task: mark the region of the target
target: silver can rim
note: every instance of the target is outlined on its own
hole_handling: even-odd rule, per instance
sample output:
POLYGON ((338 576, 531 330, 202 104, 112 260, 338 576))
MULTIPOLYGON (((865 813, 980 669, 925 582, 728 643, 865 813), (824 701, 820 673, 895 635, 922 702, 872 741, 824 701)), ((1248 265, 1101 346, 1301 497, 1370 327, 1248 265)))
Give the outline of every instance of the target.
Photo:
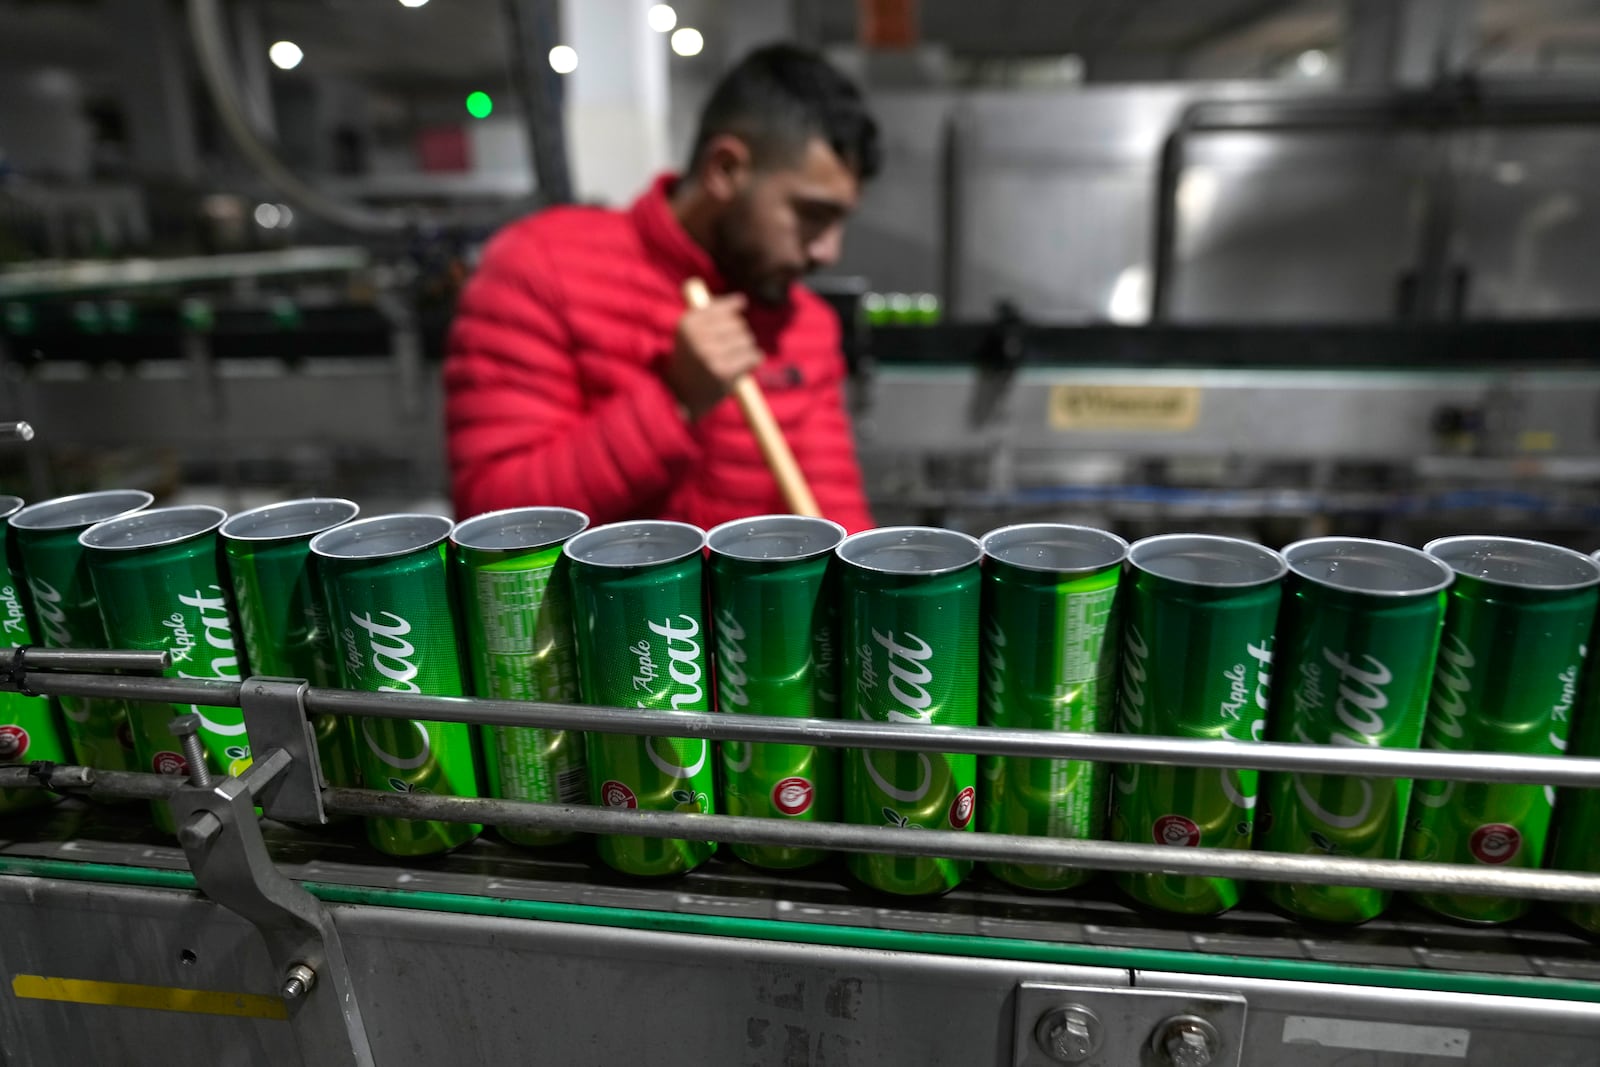
POLYGON ((624 520, 587 529, 566 542, 563 552, 574 564, 599 569, 622 571, 662 566, 678 562, 704 552, 706 536, 705 530, 692 524, 668 520, 624 520), (647 562, 627 563, 608 563, 582 558, 581 552, 592 551, 594 542, 603 542, 628 530, 640 531, 646 528, 682 538, 681 547, 672 549, 671 554, 647 562))
POLYGON ((1079 576, 1092 574, 1120 564, 1128 557, 1130 546, 1126 540, 1116 534, 1093 527, 1063 523, 1023 523, 1000 527, 985 534, 979 541, 985 558, 991 558, 1008 567, 1039 573, 1079 576), (1087 539, 1105 543, 1107 549, 1115 549, 1115 555, 1100 563, 1071 568, 1054 568, 1004 559, 995 554, 992 547, 997 541, 1009 536, 1018 536, 1033 531, 1090 535, 1087 539))
POLYGON ((345 498, 331 497, 307 497, 258 506, 230 516, 219 530, 219 535, 230 541, 264 544, 278 542, 289 542, 309 538, 355 520, 361 511, 358 504, 345 498), (239 527, 248 525, 250 521, 268 517, 269 513, 289 511, 300 508, 314 508, 326 505, 342 505, 348 508, 348 514, 310 529, 291 534, 263 535, 239 532, 239 527))
POLYGON ((1429 542, 1424 546, 1424 551, 1446 563, 1457 576, 1497 587, 1549 593, 1569 592, 1600 585, 1600 553, 1593 557, 1572 549, 1535 540, 1505 536, 1468 534, 1443 537, 1429 542), (1520 547, 1537 549, 1552 561, 1578 564, 1588 572, 1588 577, 1581 580, 1556 584, 1531 584, 1478 576, 1457 569, 1448 557, 1439 555, 1437 550, 1475 542, 1487 545, 1515 545, 1520 547))
POLYGON ((23 498, 9 495, 0 495, 0 522, 6 521, 19 512, 26 506, 23 498))
POLYGON ((111 521, 148 509, 155 499, 154 495, 145 490, 129 489, 95 490, 94 491, 57 497, 27 505, 9 518, 13 528, 27 531, 54 532, 86 529, 101 522, 111 521), (57 508, 97 499, 109 499, 114 497, 143 498, 142 502, 87 521, 61 522, 39 521, 39 517, 57 508))
POLYGON ((979 563, 983 557, 980 542, 970 535, 939 527, 917 526, 895 526, 863 531, 845 538, 834 551, 842 563, 867 573, 909 577, 921 576, 928 577, 955 573, 979 563), (871 566, 851 557, 864 551, 863 546, 876 547, 876 542, 910 534, 927 535, 950 540, 953 547, 970 548, 971 558, 950 566, 933 569, 916 569, 912 570, 871 566))
POLYGON ((1226 589, 1246 589, 1269 585, 1282 579, 1287 572, 1288 566, 1282 554, 1258 543, 1224 535, 1173 533, 1155 535, 1138 540, 1129 547, 1128 564, 1155 579, 1198 587, 1226 589), (1151 570, 1141 556, 1149 557, 1151 550, 1178 541, 1188 541, 1234 551, 1242 560, 1246 555, 1264 564, 1270 564, 1270 574, 1264 568, 1260 577, 1239 581, 1219 581, 1176 579, 1151 570))
POLYGON ((835 551, 848 535, 841 524, 821 517, 786 514, 765 514, 724 522, 710 529, 706 535, 706 544, 713 555, 746 563, 794 563, 807 561, 825 556, 835 551), (834 536, 833 541, 825 547, 811 551, 784 556, 771 556, 755 557, 732 552, 718 545, 719 535, 725 539, 729 530, 754 525, 775 525, 780 522, 825 529, 834 536))
POLYGON ((451 520, 443 516, 425 513, 394 513, 354 520, 323 532, 312 538, 308 548, 315 556, 337 562, 358 562, 398 558, 435 547, 445 541, 453 524, 451 520), (343 550, 339 545, 339 539, 380 524, 394 524, 399 522, 435 525, 435 533, 419 534, 415 542, 403 548, 360 552, 343 550))
POLYGON ((83 547, 99 551, 122 552, 144 551, 181 544, 215 532, 227 518, 227 511, 211 505, 177 505, 167 507, 147 509, 97 523, 85 529, 78 539, 83 547), (158 519, 172 519, 183 513, 189 513, 198 521, 203 515, 207 520, 161 540, 137 545, 123 545, 103 543, 105 539, 125 532, 139 524, 158 519))
POLYGON ((591 520, 587 514, 577 509, 554 506, 526 506, 484 512, 457 522, 448 536, 452 544, 466 550, 490 553, 517 553, 535 551, 559 545, 584 532, 589 528, 591 520), (510 546, 498 545, 492 547, 470 543, 470 538, 479 532, 475 527, 492 525, 496 522, 503 522, 515 517, 531 517, 535 515, 569 518, 576 522, 576 527, 569 532, 538 541, 510 546))
POLYGON ((1300 579, 1337 592, 1369 597, 1403 599, 1430 596, 1448 588, 1454 582, 1455 572, 1446 562, 1417 548, 1381 539, 1343 536, 1334 535, 1300 540, 1285 546, 1281 551, 1291 573, 1300 579), (1335 582, 1307 573, 1300 568, 1301 558, 1315 546, 1332 546, 1343 544, 1375 547, 1402 557, 1409 562, 1419 563, 1442 576, 1441 580, 1433 584, 1400 590, 1387 590, 1358 588, 1335 582))

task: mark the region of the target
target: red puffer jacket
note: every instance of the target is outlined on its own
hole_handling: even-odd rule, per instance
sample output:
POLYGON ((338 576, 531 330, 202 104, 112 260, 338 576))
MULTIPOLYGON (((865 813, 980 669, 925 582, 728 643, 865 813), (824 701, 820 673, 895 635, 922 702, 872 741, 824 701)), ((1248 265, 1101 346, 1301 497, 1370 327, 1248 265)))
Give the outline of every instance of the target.
MULTIPOLYGON (((677 223, 668 203, 671 175, 660 178, 626 213, 585 207, 553 208, 510 225, 488 244, 478 271, 464 290, 452 329, 445 369, 447 431, 455 504, 460 517, 515 506, 556 505, 584 510, 596 524, 634 518, 670 518, 708 528, 725 520, 788 510, 734 399, 728 397, 694 424, 686 423, 659 372, 684 309, 682 282, 699 275, 715 293, 724 289, 710 258, 677 223)), ((871 526, 842 394, 844 372, 837 317, 818 297, 797 285, 787 308, 752 307, 747 318, 767 361, 755 373, 824 514, 853 532, 871 526)))

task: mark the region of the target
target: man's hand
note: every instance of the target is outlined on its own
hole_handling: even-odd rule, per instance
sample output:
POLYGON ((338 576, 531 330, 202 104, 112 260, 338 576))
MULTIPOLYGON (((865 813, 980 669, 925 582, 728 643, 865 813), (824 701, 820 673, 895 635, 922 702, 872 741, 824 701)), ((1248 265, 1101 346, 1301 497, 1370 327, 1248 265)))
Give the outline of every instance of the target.
POLYGON ((673 351, 663 372, 666 382, 685 409, 691 421, 700 418, 728 393, 737 379, 757 366, 764 359, 742 314, 747 300, 741 293, 716 297, 706 307, 687 310, 678 322, 673 351))

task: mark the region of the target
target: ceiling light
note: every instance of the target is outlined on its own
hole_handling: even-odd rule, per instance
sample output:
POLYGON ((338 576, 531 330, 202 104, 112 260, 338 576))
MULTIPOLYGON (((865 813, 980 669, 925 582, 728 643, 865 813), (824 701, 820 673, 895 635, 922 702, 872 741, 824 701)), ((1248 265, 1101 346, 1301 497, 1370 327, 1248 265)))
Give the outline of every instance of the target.
POLYGON ((429 0, 399 0, 402 6, 409 8, 419 8, 427 3, 429 0))
POLYGON ((254 211, 254 218, 257 224, 263 228, 269 229, 276 228, 281 220, 281 212, 277 204, 263 202, 257 205, 254 211))
POLYGON ((1311 49, 1303 52, 1297 57, 1296 64, 1297 69, 1301 75, 1310 78, 1318 77, 1328 69, 1329 61, 1327 53, 1319 49, 1311 49))
POLYGON ((652 6, 647 13, 647 21, 650 28, 659 33, 666 33, 672 30, 677 24, 677 14, 674 8, 668 4, 663 3, 652 6))
POLYGON ((273 43, 269 49, 269 58, 274 65, 283 70, 290 70, 299 65, 303 58, 304 54, 301 48, 293 42, 284 40, 273 43))
POLYGON ((682 27, 673 32, 670 41, 672 50, 679 56, 692 57, 701 53, 704 45, 704 40, 700 31, 690 27, 682 27))
POLYGON ((566 45, 558 45, 550 49, 548 57, 551 68, 558 74, 569 74, 575 71, 578 65, 578 54, 573 47, 566 45))

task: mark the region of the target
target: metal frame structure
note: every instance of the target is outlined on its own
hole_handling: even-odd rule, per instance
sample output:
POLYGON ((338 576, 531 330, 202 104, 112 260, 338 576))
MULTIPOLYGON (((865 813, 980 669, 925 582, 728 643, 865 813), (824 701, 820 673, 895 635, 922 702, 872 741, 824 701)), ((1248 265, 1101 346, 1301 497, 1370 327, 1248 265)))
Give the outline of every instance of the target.
MULTIPOLYGON (((351 921, 283 873, 269 852, 255 806, 270 819, 318 825, 337 815, 415 818, 577 831, 1034 863, 1481 894, 1514 894, 1547 901, 1600 902, 1600 874, 1492 868, 933 831, 911 834, 891 828, 571 806, 322 787, 309 714, 351 715, 845 747, 1122 761, 1156 764, 1600 787, 1600 760, 1412 751, 1358 751, 1334 747, 765 718, 759 716, 650 711, 318 689, 297 680, 253 678, 237 683, 86 673, 91 670, 151 670, 163 665, 165 653, 62 651, 19 649, 0 670, 0 687, 41 695, 69 694, 241 707, 258 756, 242 777, 215 781, 202 769, 189 779, 42 764, 0 768, 0 788, 44 787, 94 798, 166 799, 171 803, 195 887, 260 932, 302 1057, 309 1064, 363 1065, 378 1062, 361 991, 375 968, 349 957, 351 921)), ((1471 1027, 1370 1022, 1371 1017, 1407 1019, 1406 991, 1296 988, 1241 977, 1083 970, 1015 972, 999 1063, 1019 1065, 1066 1063, 1269 1064, 1248 1012, 1282 1003, 1281 1042, 1389 1053, 1467 1055, 1471 1027), (1356 1000, 1370 1023, 1354 1030, 1345 1014, 1304 1006, 1317 998, 1356 1000)), ((1576 1035, 1600 1033, 1600 1005, 1479 997, 1505 1035, 1530 1025, 1557 1051, 1551 1063, 1567 1062, 1576 1035)), ((917 969, 928 967, 959 985, 982 975, 1006 985, 975 962, 876 961, 914 985, 934 980, 917 969)), ((1422 1016, 1471 1021, 1460 1002, 1418 990, 1422 1016)), ((816 1044, 801 1060, 755 1057, 754 1062, 829 1062, 816 1044)), ((173 732, 195 747, 192 724, 178 719, 173 732)), ((729 946, 702 941, 693 952, 724 953, 729 946)), ((1576 999, 1600 1001, 1600 982, 1576 999)), ((653 950, 630 935, 628 952, 653 950)), ((693 955, 678 943, 664 959, 693 955)), ((754 952, 762 959, 780 947, 768 943, 754 952)), ((517 931, 538 941, 551 931, 517 931)))

